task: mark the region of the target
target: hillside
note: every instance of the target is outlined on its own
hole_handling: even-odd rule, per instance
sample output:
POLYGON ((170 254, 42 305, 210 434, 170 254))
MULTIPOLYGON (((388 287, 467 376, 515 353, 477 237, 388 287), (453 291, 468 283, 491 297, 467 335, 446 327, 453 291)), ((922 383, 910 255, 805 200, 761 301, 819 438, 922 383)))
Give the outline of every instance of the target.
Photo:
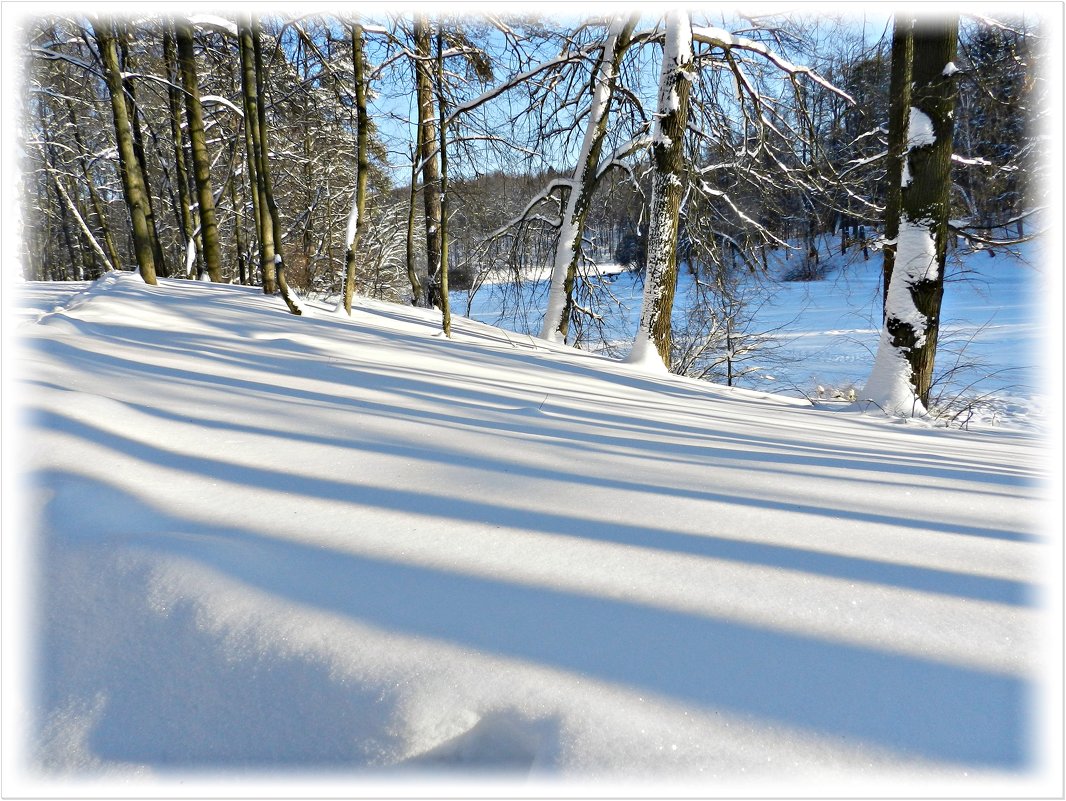
POLYGON ((122 273, 104 278, 72 297, 57 285, 24 283, 16 371, 23 509, 17 536, 5 525, 4 581, 27 574, 25 632, 38 656, 24 667, 37 692, 4 695, 27 730, 24 778, 54 790, 91 779, 121 782, 121 793, 191 792, 207 781, 239 781, 243 793, 369 788, 391 795, 433 775, 435 791, 473 776, 556 793, 558 780, 702 794, 853 788, 861 794, 1035 791, 1059 759, 1061 704, 1051 704, 1062 645, 1046 603, 1061 593, 1061 541, 1050 539, 1043 500, 1049 469, 1040 436, 1022 431, 961 431, 670 376, 650 376, 608 359, 459 319, 448 342, 429 312, 359 299, 351 320, 313 302, 311 316, 296 319, 258 289, 164 280, 155 288, 122 273))

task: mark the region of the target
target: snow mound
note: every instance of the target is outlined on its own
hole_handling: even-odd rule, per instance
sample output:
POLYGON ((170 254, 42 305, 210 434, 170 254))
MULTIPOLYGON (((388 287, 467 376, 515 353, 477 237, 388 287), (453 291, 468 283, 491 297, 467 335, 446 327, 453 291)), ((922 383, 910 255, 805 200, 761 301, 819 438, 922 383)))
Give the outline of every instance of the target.
MULTIPOLYGON (((300 795, 336 777, 394 789, 432 773, 435 790, 471 774, 517 781, 645 781, 716 792, 851 786, 878 788, 1028 788, 1046 764, 1035 706, 1045 687, 1044 589, 1062 580, 1039 569, 1057 563, 1044 529, 1045 446, 1036 435, 916 427, 660 374, 456 317, 453 340, 441 339, 436 313, 357 298, 353 314, 292 317, 278 300, 247 288, 116 275, 96 283, 60 310, 22 324, 17 359, 23 515, 32 543, 5 537, 4 584, 30 575, 33 688, 22 693, 29 735, 18 780, 66 790, 88 779, 122 781, 123 792, 186 792, 203 774, 239 782, 241 793, 282 792, 278 771, 298 771, 300 795)), ((29 282, 19 292, 56 297, 29 282)))

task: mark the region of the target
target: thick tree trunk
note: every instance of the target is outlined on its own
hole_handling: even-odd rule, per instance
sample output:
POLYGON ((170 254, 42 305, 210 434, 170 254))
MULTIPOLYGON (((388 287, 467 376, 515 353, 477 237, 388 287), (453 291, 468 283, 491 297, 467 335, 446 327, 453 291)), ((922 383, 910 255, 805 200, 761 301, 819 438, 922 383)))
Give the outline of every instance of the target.
MULTIPOLYGON (((133 136, 134 151, 145 188, 146 205, 146 219, 153 250, 153 255, 158 275, 166 278, 169 274, 158 232, 152 192, 140 120, 140 113, 136 97, 135 86, 132 79, 124 77, 123 82, 124 93, 133 136)), ((120 66, 123 73, 132 73, 137 68, 129 55, 125 23, 116 23, 117 36, 120 52, 120 66)))
POLYGON ((638 19, 637 14, 626 17, 619 15, 612 19, 607 38, 594 70, 593 96, 581 151, 563 204, 559 237, 556 245, 547 308, 539 336, 556 341, 565 341, 573 308, 573 287, 581 257, 585 221, 596 184, 600 155, 609 117, 610 105, 617 82, 619 64, 631 41, 631 35, 638 19))
POLYGON ((210 159, 208 154, 197 78, 191 24, 180 20, 175 23, 175 34, 177 46, 179 71, 181 76, 197 194, 204 262, 210 280, 217 283, 222 281, 221 259, 213 194, 210 176, 210 159))
POLYGON ((431 61, 431 33, 427 18, 421 14, 416 16, 414 28, 416 61, 415 68, 418 120, 421 131, 421 153, 423 180, 423 199, 426 236, 427 280, 425 291, 427 305, 440 307, 441 301, 440 280, 440 254, 441 195, 438 152, 439 143, 433 99, 433 79, 431 61))
POLYGON ((677 246, 678 224, 683 188, 681 177, 684 165, 683 142, 687 128, 693 54, 690 21, 685 12, 671 12, 667 15, 666 36, 659 88, 658 111, 652 148, 653 172, 653 194, 650 208, 646 274, 640 322, 629 362, 671 368, 671 316, 677 277, 677 246))
POLYGON ((893 32, 890 68, 890 97, 887 159, 885 180, 887 193, 884 223, 883 274, 883 316, 896 253, 896 241, 899 234, 903 166, 906 152, 907 120, 911 103, 911 67, 914 43, 913 39, 912 20, 897 17, 893 32))
POLYGON ((356 23, 351 26, 355 88, 356 92, 357 134, 357 169, 355 193, 347 231, 346 241, 347 247, 343 302, 345 312, 351 316, 352 298, 354 293, 356 266, 356 253, 365 223, 364 213, 367 181, 369 172, 368 144, 369 138, 369 121, 366 102, 366 95, 363 32, 362 26, 356 23))
POLYGON ((134 151, 133 138, 118 60, 116 39, 110 22, 95 20, 93 26, 110 97, 125 200, 130 215, 135 254, 140 274, 147 284, 156 284, 156 268, 151 238, 147 221, 148 205, 143 177, 134 151))
POLYGON ((958 23, 955 17, 916 21, 913 28, 912 95, 908 117, 907 150, 902 180, 900 231, 886 305, 885 322, 871 375, 863 394, 893 415, 923 415, 928 407, 940 320, 950 216, 950 170, 953 134, 954 83, 952 63, 956 52, 958 23))

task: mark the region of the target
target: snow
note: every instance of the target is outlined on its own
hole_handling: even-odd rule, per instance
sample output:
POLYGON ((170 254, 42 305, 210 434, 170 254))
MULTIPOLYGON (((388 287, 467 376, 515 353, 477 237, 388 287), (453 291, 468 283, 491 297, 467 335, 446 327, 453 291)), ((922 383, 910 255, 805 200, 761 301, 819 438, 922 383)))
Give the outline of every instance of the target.
POLYGON ((196 14, 188 16, 188 20, 191 25, 210 29, 227 34, 235 38, 239 35, 236 23, 230 20, 220 16, 208 14, 196 14))
POLYGON ((584 787, 597 791, 792 794, 823 789, 1031 794, 1059 758, 1035 711, 1050 675, 1043 671, 1062 643, 1040 598, 1061 582, 1061 542, 1044 528, 1045 439, 1035 433, 945 430, 813 407, 805 401, 663 375, 456 317, 451 340, 441 340, 435 312, 356 298, 352 316, 295 317, 257 288, 161 279, 156 287, 124 272, 74 287, 28 282, 15 287, 24 319, 12 351, 20 416, 18 448, 28 543, 5 535, 4 582, 28 575, 36 691, 4 694, 21 706, 27 764, 5 774, 5 794, 31 785, 62 793, 187 794, 210 777, 245 795, 329 793, 409 796, 421 780, 438 796, 474 776, 494 778, 509 796, 584 787))
POLYGON ((935 141, 933 123, 929 116, 916 107, 911 107, 909 112, 908 131, 908 149, 912 148, 933 145, 935 141))

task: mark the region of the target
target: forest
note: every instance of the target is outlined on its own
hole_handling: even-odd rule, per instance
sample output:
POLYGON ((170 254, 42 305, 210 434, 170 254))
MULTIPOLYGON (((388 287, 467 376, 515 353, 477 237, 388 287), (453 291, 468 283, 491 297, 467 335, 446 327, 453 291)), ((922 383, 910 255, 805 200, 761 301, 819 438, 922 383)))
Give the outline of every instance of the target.
POLYGON ((867 389, 868 399, 890 413, 921 414, 929 402, 946 265, 956 247, 1007 249, 1037 235, 1045 189, 1036 176, 1047 147, 1039 20, 1020 15, 911 18, 783 15, 725 18, 704 12, 566 20, 530 14, 254 17, 40 17, 26 22, 22 266, 26 280, 88 280, 111 270, 137 270, 149 284, 159 276, 260 286, 299 315, 301 297, 334 298, 350 312, 353 294, 440 309, 444 333, 450 329, 450 294, 509 276, 516 286, 534 270, 550 277, 540 336, 581 345, 596 336, 612 300, 596 266, 616 262, 642 273, 645 298, 630 360, 678 370, 696 345, 671 332, 678 269, 688 270, 707 300, 685 314, 703 316, 729 296, 737 274, 765 271, 770 253, 789 259, 792 280, 819 280, 819 238, 884 262, 885 329, 867 389), (891 292, 894 263, 906 265, 891 292))

